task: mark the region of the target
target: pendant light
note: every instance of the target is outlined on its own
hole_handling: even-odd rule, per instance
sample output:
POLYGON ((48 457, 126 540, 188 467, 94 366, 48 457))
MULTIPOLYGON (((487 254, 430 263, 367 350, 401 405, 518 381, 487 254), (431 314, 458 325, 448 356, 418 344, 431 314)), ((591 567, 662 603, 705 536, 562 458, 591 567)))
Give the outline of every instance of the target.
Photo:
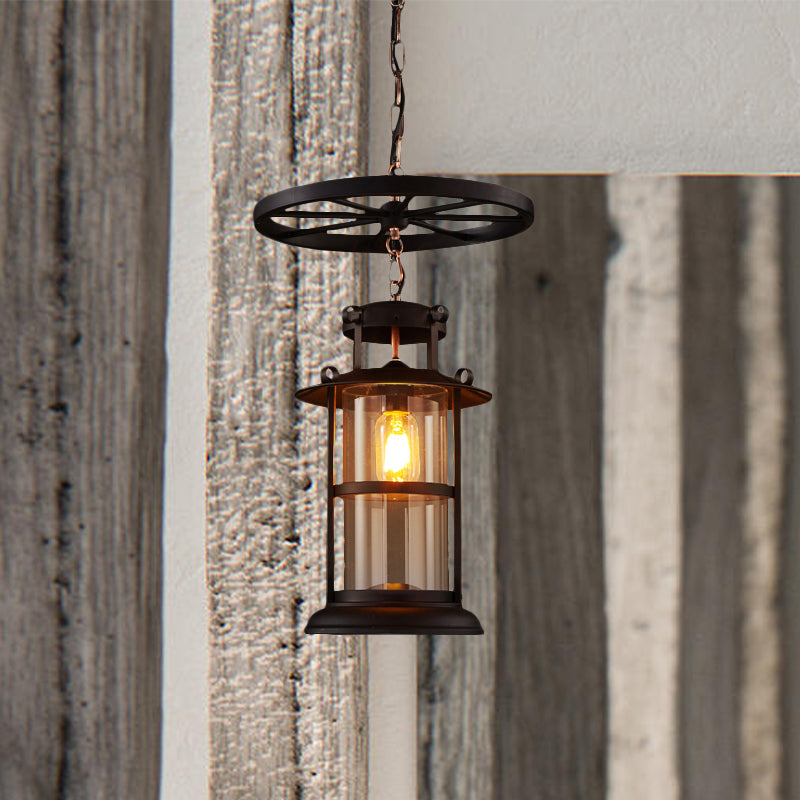
POLYGON ((326 181, 284 190, 262 199, 255 207, 254 222, 258 233, 296 247, 355 253, 388 253, 390 268, 399 275, 390 281, 389 300, 343 309, 342 334, 354 343, 351 368, 344 373, 329 365, 321 370, 320 383, 297 391, 297 399, 327 409, 327 525, 326 606, 311 616, 306 633, 482 634, 479 620, 462 606, 461 553, 461 411, 490 401, 490 392, 474 387, 472 371, 462 367, 451 378, 438 370, 438 344, 445 337, 448 312, 443 305, 428 306, 400 300, 404 281, 401 253, 483 243, 518 234, 533 224, 533 203, 527 196, 498 185, 467 180, 398 174, 404 125, 405 94, 402 77, 405 58, 399 27, 405 0, 392 0, 390 59, 395 82, 392 137, 388 175, 326 181), (377 368, 364 367, 364 347, 369 343, 392 345, 392 360, 377 368), (399 359, 401 346, 426 344, 426 368, 412 368, 399 359), (344 540, 343 585, 335 586, 335 532, 341 514, 344 540), (341 474, 334 474, 338 447, 341 474), (336 437, 338 417, 341 421, 341 438, 336 437))

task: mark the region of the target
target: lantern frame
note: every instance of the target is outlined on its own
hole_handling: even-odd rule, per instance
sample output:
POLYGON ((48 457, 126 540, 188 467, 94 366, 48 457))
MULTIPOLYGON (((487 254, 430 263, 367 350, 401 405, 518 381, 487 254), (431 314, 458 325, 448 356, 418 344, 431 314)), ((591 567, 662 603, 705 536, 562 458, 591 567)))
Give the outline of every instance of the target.
POLYGON ((347 307, 343 313, 342 333, 353 341, 353 370, 341 374, 330 365, 321 369, 321 383, 297 391, 296 398, 304 402, 325 407, 327 411, 327 462, 326 605, 310 617, 305 633, 362 634, 482 634, 483 630, 476 616, 462 607, 461 412, 464 408, 489 402, 491 393, 472 386, 472 372, 461 368, 453 378, 438 371, 438 342, 446 333, 447 309, 440 305, 431 307, 402 301, 388 301, 347 307), (335 498, 363 494, 419 495, 447 497, 453 499, 453 590, 403 589, 335 589, 335 498), (453 483, 362 481, 334 482, 336 411, 342 404, 342 388, 355 385, 437 386, 448 389, 448 410, 452 413, 453 433, 453 483), (396 345, 423 343, 427 344, 427 364, 425 369, 412 368, 395 358, 384 366, 370 369, 361 367, 364 342, 391 344, 394 338, 396 345))

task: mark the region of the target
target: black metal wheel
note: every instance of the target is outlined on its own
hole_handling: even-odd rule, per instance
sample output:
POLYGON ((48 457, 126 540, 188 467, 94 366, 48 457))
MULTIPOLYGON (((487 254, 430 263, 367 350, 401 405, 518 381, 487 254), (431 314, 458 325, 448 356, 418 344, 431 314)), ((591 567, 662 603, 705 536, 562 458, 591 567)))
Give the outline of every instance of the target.
POLYGON ((523 194, 495 184, 469 180, 439 177, 387 175, 333 180, 287 189, 268 196, 259 201, 254 210, 254 225, 262 235, 287 244, 321 250, 349 252, 386 252, 386 240, 392 227, 401 231, 403 251, 420 251, 488 242, 517 234, 530 226, 534 217, 533 202, 523 194))

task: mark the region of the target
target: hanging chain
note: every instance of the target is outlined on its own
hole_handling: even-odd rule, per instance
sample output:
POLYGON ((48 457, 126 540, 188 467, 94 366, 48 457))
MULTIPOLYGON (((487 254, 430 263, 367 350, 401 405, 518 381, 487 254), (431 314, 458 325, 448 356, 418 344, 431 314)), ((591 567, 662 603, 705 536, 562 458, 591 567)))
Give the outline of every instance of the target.
POLYGON ((389 287, 390 299, 395 301, 399 300, 403 289, 405 279, 405 275, 400 256, 403 251, 403 246, 398 228, 390 228, 390 234, 386 242, 386 248, 390 256, 389 269, 389 287), (392 279, 392 266, 396 263, 399 270, 399 275, 397 279, 392 279))
POLYGON ((401 166, 401 145, 404 129, 405 94, 403 84, 402 75, 405 64, 405 51, 401 36, 401 13, 405 4, 405 0, 390 0, 392 11, 390 53, 390 64, 395 81, 394 100, 390 112, 393 125, 392 132, 389 173, 394 174, 401 166), (395 122, 395 113, 397 117, 395 122))
MULTIPOLYGON (((401 146, 404 129, 405 94, 403 84, 402 75, 405 64, 405 51, 401 36, 401 15, 406 0, 390 0, 392 12, 390 49, 390 64, 395 81, 394 98, 391 109, 392 137, 389 174, 394 175, 401 166, 401 146)), ((395 301, 399 300, 404 285, 405 277, 400 255, 404 250, 399 228, 391 227, 386 240, 386 248, 390 256, 389 269, 389 288, 390 298, 395 301), (400 273, 397 279, 392 278, 392 267, 396 263, 400 273)), ((393 201, 398 201, 400 197, 393 197, 393 201)))

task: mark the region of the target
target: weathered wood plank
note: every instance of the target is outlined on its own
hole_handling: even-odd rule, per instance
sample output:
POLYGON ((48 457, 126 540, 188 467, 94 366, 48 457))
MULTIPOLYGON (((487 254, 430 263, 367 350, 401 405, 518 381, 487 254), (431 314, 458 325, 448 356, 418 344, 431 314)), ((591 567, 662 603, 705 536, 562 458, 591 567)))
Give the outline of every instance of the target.
POLYGON ((685 178, 681 182, 681 381, 683 521, 680 668, 680 749, 682 797, 688 800, 719 800, 741 797, 739 739, 740 640, 739 636, 742 540, 742 497, 744 490, 744 407, 739 329, 740 278, 738 188, 736 178, 685 178))
MULTIPOLYGON (((294 526, 298 536, 297 595, 306 599, 296 629, 295 671, 297 675, 297 700, 302 710, 297 725, 303 798, 358 800, 367 796, 367 745, 365 636, 305 636, 302 632, 309 614, 324 604, 326 511, 325 506, 327 428, 324 411, 301 405, 295 422, 296 456, 294 495, 294 526)), ((366 120, 361 110, 367 95, 367 5, 353 0, 295 0, 293 7, 294 155, 296 184, 366 174, 366 120)), ((299 253, 296 308, 296 389, 317 382, 321 366, 335 362, 343 372, 350 365, 352 346, 341 334, 341 310, 360 299, 361 257, 349 254, 312 251, 299 253)), ((339 562, 343 557, 343 536, 337 540, 339 562)))
POLYGON ((742 342, 740 347, 745 416, 744 452, 746 465, 742 506, 741 625, 740 732, 738 741, 741 761, 742 797, 746 800, 778 800, 792 795, 782 794, 782 742, 780 696, 782 662, 778 610, 779 582, 787 450, 787 397, 785 328, 781 255, 783 229, 779 180, 767 177, 739 179, 739 196, 744 234, 741 240, 739 318, 742 342))
POLYGON ((497 294, 498 345, 497 390, 498 437, 496 450, 498 482, 497 552, 496 789, 496 797, 602 798, 605 792, 606 716, 606 635, 604 593, 601 482, 603 284, 608 238, 604 180, 595 177, 511 178, 506 183, 532 196, 537 204, 537 223, 527 234, 507 240, 497 294))
POLYGON ((465 483, 464 543, 465 603, 480 616, 487 634, 481 640, 438 637, 420 640, 420 797, 603 796, 605 784, 605 659, 600 488, 601 356, 604 266, 607 243, 604 188, 602 178, 504 178, 501 182, 536 198, 538 222, 531 232, 503 244, 420 256, 420 271, 432 274, 432 288, 426 300, 446 303, 453 313, 442 357, 446 372, 465 365, 475 370, 478 383, 497 393, 492 404, 464 417, 465 483))
POLYGON ((133 2, 112 4, 31 2, 0 6, 0 87, 5 109, 0 125, 0 243, 0 335, 6 346, 0 355, 0 569, 2 575, 0 733, 0 796, 14 798, 157 797, 160 735, 160 603, 164 348, 169 180, 170 5, 133 2))
POLYGON ((680 484, 679 242, 680 196, 677 178, 609 177, 608 202, 612 222, 619 238, 619 249, 608 265, 604 351, 604 412, 603 485, 606 546, 605 551, 609 711, 608 800, 677 800, 679 795, 677 703, 681 543, 680 484))
POLYGON ((783 179, 781 183, 783 242, 781 250, 783 266, 782 275, 785 291, 782 304, 785 321, 785 344, 787 351, 787 400, 788 428, 786 441, 788 462, 784 508, 785 514, 782 533, 779 584, 779 604, 782 666, 781 671, 781 731, 783 739, 782 788, 786 800, 798 800, 800 796, 800 760, 795 756, 800 750, 800 608, 800 581, 796 578, 800 572, 800 223, 800 179, 783 179))
POLYGON ((329 638, 308 641, 301 632, 311 608, 321 598, 324 536, 323 508, 325 424, 318 414, 299 409, 292 395, 324 363, 341 352, 335 319, 358 289, 353 261, 337 256, 310 255, 264 241, 251 228, 250 211, 260 196, 297 182, 352 173, 361 165, 360 103, 363 97, 362 8, 353 2, 264 2, 216 4, 214 16, 214 80, 213 143, 216 192, 209 444, 209 581, 213 611, 211 648, 212 792, 217 798, 363 796, 365 784, 362 642, 329 638))
POLYGON ((292 673, 297 607, 300 601, 280 567, 293 559, 296 545, 291 509, 294 438, 293 426, 295 277, 290 250, 258 241, 251 228, 248 210, 261 194, 278 189, 291 179, 290 4, 285 3, 223 3, 214 6, 212 132, 214 187, 213 213, 212 310, 209 359, 208 502, 208 580, 211 604, 210 720, 211 724, 211 793, 214 798, 295 797, 296 701, 292 673))
MULTIPOLYGON (((495 796, 495 679, 496 625, 497 439, 497 406, 496 402, 466 411, 462 417, 463 511, 463 580, 464 606, 477 615, 485 629, 484 637, 419 636, 418 769, 418 793, 423 800, 446 797, 486 800, 495 796)), ((495 244, 417 254, 421 303, 443 303, 450 311, 447 336, 440 346, 440 370, 450 375, 464 365, 474 372, 476 385, 496 393, 498 386, 497 359, 498 349, 497 301, 502 244, 495 244)))

